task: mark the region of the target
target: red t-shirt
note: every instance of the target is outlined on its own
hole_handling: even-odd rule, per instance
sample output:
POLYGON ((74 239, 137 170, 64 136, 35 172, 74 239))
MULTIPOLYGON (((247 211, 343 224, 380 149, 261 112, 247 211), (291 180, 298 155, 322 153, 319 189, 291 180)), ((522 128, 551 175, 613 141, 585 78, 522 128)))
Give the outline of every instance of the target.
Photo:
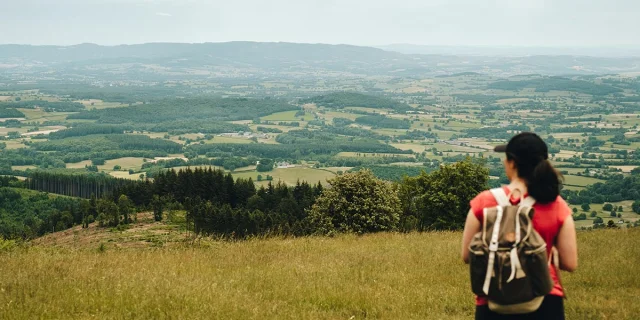
MULTIPOLYGON (((535 211, 534 216, 532 221, 534 229, 543 237, 547 245, 547 254, 550 255, 552 247, 554 246, 555 240, 566 218, 572 215, 571 209, 559 195, 556 200, 550 203, 545 204, 535 203, 533 207, 535 211)), ((481 193, 473 199, 470 203, 472 211, 481 224, 483 220, 483 212, 484 208, 493 207, 498 206, 497 202, 491 192, 487 190, 481 193)), ((564 296, 563 289, 560 284, 554 267, 549 269, 555 286, 549 294, 562 297, 564 296)), ((476 296, 476 305, 484 305, 488 303, 486 297, 476 296)), ((512 204, 517 204, 521 199, 511 198, 512 204)), ((511 194, 509 188, 505 186, 503 188, 507 194, 511 194)))

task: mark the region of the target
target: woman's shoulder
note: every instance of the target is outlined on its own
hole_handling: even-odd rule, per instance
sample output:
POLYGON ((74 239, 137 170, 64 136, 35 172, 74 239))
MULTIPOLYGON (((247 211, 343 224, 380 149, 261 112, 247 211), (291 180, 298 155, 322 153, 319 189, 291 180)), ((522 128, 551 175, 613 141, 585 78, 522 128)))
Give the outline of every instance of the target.
POLYGON ((470 202, 470 206, 472 211, 476 217, 480 220, 482 216, 484 208, 496 206, 497 202, 494 197, 490 190, 484 190, 474 197, 470 202))

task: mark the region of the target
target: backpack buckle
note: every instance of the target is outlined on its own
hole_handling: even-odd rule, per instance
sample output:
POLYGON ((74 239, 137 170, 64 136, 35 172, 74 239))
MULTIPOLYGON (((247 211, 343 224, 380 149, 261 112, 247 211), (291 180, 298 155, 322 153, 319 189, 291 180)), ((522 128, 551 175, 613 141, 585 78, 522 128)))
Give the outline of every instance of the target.
POLYGON ((498 248, 499 245, 497 241, 492 241, 490 244, 489 249, 490 251, 495 252, 499 249, 498 248))

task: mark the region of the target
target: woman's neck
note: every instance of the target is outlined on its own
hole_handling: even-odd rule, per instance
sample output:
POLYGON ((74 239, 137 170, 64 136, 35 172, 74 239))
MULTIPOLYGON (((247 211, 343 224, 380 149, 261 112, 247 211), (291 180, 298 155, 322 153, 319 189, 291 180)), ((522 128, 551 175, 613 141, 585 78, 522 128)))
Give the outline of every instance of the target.
POLYGON ((525 181, 519 178, 514 178, 508 186, 508 188, 511 190, 512 194, 514 190, 519 190, 523 193, 520 195, 515 195, 518 196, 522 196, 528 193, 527 187, 525 181))

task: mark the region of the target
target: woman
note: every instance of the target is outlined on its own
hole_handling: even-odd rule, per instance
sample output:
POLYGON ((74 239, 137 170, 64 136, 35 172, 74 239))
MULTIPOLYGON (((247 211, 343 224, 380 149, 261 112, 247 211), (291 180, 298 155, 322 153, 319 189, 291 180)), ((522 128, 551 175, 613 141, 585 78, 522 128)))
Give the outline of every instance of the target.
MULTIPOLYGON (((533 133, 522 133, 513 137, 508 144, 496 147, 495 152, 504 152, 506 156, 504 163, 506 174, 510 181, 510 185, 503 187, 505 191, 509 196, 511 203, 515 205, 523 198, 529 195, 537 201, 534 205, 535 213, 533 219, 533 225, 536 231, 544 238, 547 245, 547 254, 550 255, 553 247, 557 248, 559 259, 559 265, 562 270, 573 272, 577 267, 577 250, 575 226, 571 215, 571 211, 566 203, 559 195, 561 177, 548 160, 548 149, 546 143, 537 135, 533 133)), ((550 267, 551 276, 554 282, 553 290, 545 298, 539 309, 533 313, 524 315, 506 315, 498 314, 489 310, 486 297, 476 296, 476 310, 475 319, 564 319, 564 309, 563 302, 564 292, 555 269, 550 267)), ((463 236, 462 247, 462 257, 465 263, 469 263, 469 245, 474 235, 480 231, 484 208, 497 206, 497 202, 489 191, 483 191, 470 202, 471 208, 466 220, 463 236)))

